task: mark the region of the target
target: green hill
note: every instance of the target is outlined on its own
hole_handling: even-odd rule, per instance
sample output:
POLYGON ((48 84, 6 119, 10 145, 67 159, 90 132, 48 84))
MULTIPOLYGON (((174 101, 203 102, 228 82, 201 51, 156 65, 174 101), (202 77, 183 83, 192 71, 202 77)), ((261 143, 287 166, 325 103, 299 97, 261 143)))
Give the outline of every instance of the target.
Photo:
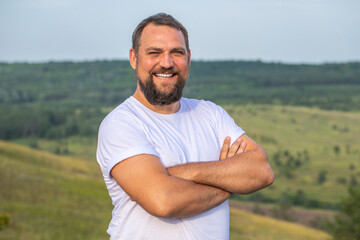
MULTIPOLYGON (((72 158, 56 156, 48 153, 0 141, 0 212, 10 213, 10 224, 5 226, 0 232, 0 239, 8 240, 17 239, 49 239, 53 240, 62 239, 104 239, 108 238, 105 232, 111 215, 111 203, 101 176, 100 171, 96 163, 72 158)), ((329 239, 326 233, 292 223, 288 223, 232 209, 231 214, 231 239, 325 239, 329 239)))
MULTIPOLYGON (((265 148, 270 162, 276 175, 275 183, 271 187, 260 192, 249 196, 236 196, 236 199, 275 203, 283 198, 295 205, 316 208, 337 208, 341 198, 347 194, 347 186, 352 185, 360 185, 360 124, 360 113, 352 112, 329 111, 312 108, 287 106, 259 105, 250 104, 246 105, 228 105, 224 106, 246 133, 265 148)), ((37 148, 56 153, 59 148, 61 153, 66 149, 72 154, 80 158, 95 161, 96 137, 91 138, 69 137, 60 141, 43 139, 37 140, 37 148)), ((23 144, 31 144, 31 140, 22 139, 16 142, 23 144)))
POLYGON ((0 239, 8 240, 15 239, 106 239, 105 231, 111 215, 111 202, 109 198, 98 167, 95 162, 83 161, 71 158, 57 156, 44 152, 34 150, 0 141, 0 212, 10 213, 10 224, 0 231, 0 239))
MULTIPOLYGON (((249 105, 228 105, 224 106, 246 133, 265 148, 276 176, 275 182, 271 187, 260 192, 247 196, 234 196, 238 200, 246 200, 275 203, 285 200, 294 205, 315 208, 337 208, 342 197, 347 194, 347 187, 351 185, 355 186, 360 185, 360 124, 360 113, 352 112, 329 111, 312 108, 287 106, 261 105, 247 104, 249 105)), ((36 147, 44 150, 64 154, 65 149, 69 154, 84 159, 95 161, 96 137, 88 138, 70 137, 59 140, 36 139, 36 147)), ((20 139, 15 142, 31 146, 32 139, 20 139)), ((110 110, 106 109, 105 115, 110 110)))
MULTIPOLYGON (((136 84, 134 72, 127 61, 95 61, 93 62, 57 62, 30 64, 26 63, 0 63, 0 112, 7 112, 0 116, 0 139, 8 140, 34 136, 39 138, 56 139, 78 135, 87 137, 96 135, 98 122, 103 118, 103 108, 113 107, 129 97, 134 91, 136 84)), ((319 65, 296 65, 275 63, 229 61, 205 62, 195 61, 191 64, 190 76, 183 94, 188 97, 212 100, 219 104, 240 104, 253 103, 316 107, 329 110, 360 111, 360 63, 323 64, 319 65)))
POLYGON ((303 226, 296 224, 278 220, 246 212, 236 209, 231 209, 230 214, 230 239, 237 240, 237 239, 246 240, 290 240, 328 240, 332 239, 330 235, 324 232, 303 226))
POLYGON ((333 208, 347 193, 347 185, 360 186, 360 113, 348 113, 337 111, 329 111, 299 107, 262 105, 244 105, 232 106, 225 107, 239 125, 245 129, 247 134, 264 147, 268 154, 269 160, 275 172, 276 180, 272 186, 258 193, 247 196, 237 196, 238 199, 249 199, 270 202, 284 198, 294 204, 310 207, 318 207, 333 208))
MULTIPOLYGON (((0 239, 31 239, 65 239, 68 232, 74 235, 73 239, 104 238, 106 226, 110 217, 111 204, 95 161, 96 135, 101 120, 111 109, 133 93, 135 86, 134 74, 127 61, 98 61, 94 62, 56 62, 31 64, 23 63, 0 63, 0 112, 6 114, 0 114, 0 139, 10 141, 67 157, 61 157, 2 142, 0 148, 0 212, 11 213, 11 224, 1 232, 0 239)), ((310 208, 338 208, 340 199, 347 194, 347 187, 360 185, 360 73, 360 63, 323 64, 319 65, 297 65, 274 63, 228 61, 216 62, 199 62, 192 62, 190 77, 184 92, 186 97, 210 99, 225 107, 247 134, 263 146, 267 152, 276 175, 275 183, 268 189, 246 196, 235 195, 234 200, 264 202, 280 206, 285 203, 310 208)))

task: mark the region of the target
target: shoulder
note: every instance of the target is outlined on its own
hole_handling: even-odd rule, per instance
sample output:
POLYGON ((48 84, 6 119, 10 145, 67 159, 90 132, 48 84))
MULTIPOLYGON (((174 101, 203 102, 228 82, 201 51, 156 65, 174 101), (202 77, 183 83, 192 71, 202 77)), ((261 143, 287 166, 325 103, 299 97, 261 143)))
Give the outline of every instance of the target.
POLYGON ((111 128, 118 126, 132 126, 136 125, 137 121, 138 118, 137 113, 134 109, 135 108, 134 104, 130 98, 129 98, 112 110, 103 120, 100 125, 100 129, 111 128))
POLYGON ((201 100, 198 99, 182 98, 182 104, 184 104, 185 105, 187 109, 201 111, 201 110, 206 111, 213 111, 218 109, 216 108, 220 107, 214 103, 210 101, 201 99, 201 100))

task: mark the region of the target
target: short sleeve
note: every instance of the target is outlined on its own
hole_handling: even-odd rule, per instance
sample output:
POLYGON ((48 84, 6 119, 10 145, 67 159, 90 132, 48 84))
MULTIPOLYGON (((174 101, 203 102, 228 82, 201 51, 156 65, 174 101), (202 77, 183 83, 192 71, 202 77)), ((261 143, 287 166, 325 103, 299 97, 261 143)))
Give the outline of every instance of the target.
POLYGON ((97 159, 98 162, 104 175, 111 177, 110 173, 113 167, 120 162, 130 157, 135 156, 141 154, 148 154, 160 156, 146 137, 144 133, 134 120, 129 119, 125 117, 121 120, 112 121, 108 121, 104 120, 100 126, 98 136, 97 159))
POLYGON ((238 126, 230 115, 221 107, 217 105, 216 106, 216 122, 218 131, 219 141, 221 147, 226 137, 229 136, 231 137, 231 141, 232 143, 239 137, 244 134, 245 134, 245 132, 242 128, 238 126))

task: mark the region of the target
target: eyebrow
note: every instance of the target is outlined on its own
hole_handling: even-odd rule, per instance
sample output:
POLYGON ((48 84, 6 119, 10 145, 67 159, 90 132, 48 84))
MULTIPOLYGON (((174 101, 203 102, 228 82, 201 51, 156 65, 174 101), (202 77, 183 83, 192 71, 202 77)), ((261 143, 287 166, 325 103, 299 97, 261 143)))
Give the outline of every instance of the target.
POLYGON ((163 49, 154 47, 150 47, 145 50, 146 52, 151 51, 163 51, 161 50, 163 49))
POLYGON ((170 51, 182 51, 186 52, 185 48, 181 47, 176 47, 178 48, 174 48, 170 51))
MULTIPOLYGON (((161 48, 154 47, 150 47, 145 50, 146 52, 151 51, 163 51, 163 49, 161 48)), ((185 48, 181 47, 176 47, 170 50, 173 51, 178 51, 180 50, 186 52, 185 48)))

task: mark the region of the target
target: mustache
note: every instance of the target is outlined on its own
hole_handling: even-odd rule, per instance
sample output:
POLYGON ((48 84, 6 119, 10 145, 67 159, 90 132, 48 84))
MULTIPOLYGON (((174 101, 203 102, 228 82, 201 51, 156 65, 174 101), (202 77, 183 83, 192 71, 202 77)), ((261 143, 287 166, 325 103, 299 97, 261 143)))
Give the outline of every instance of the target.
POLYGON ((166 74, 164 73, 169 74, 178 74, 179 71, 173 67, 166 68, 162 67, 161 68, 155 69, 152 71, 151 70, 151 74, 166 74))

